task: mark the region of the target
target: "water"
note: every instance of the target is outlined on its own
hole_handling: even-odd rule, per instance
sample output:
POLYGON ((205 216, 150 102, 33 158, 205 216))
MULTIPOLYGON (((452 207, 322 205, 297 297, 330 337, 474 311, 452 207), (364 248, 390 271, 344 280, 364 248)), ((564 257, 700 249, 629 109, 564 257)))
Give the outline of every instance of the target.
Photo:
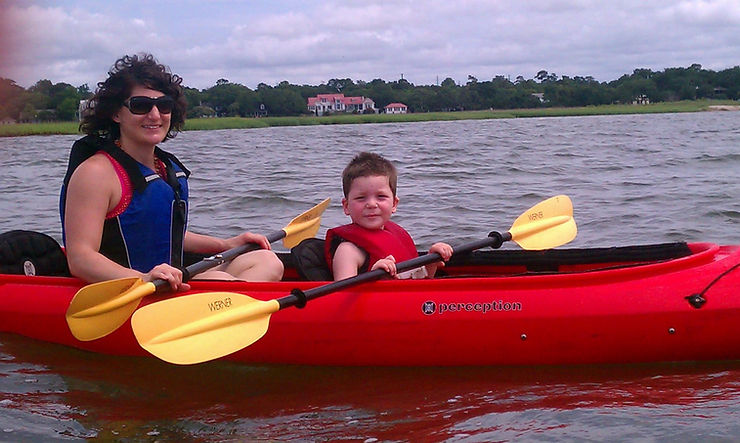
MULTIPOLYGON (((252 367, 216 362, 190 367, 176 367, 151 359, 105 357, 0 333, 0 441, 78 440, 93 437, 109 440, 182 441, 277 440, 426 441, 559 440, 734 441, 740 433, 740 362, 683 364, 540 368, 372 368, 252 367)), ((740 242, 740 176, 740 113, 724 113, 611 116, 252 129, 183 133, 162 147, 175 153, 193 170, 191 230, 226 237, 242 231, 272 232, 328 196, 334 201, 323 217, 322 230, 347 221, 341 210, 341 170, 356 151, 376 151, 394 161, 399 170, 399 209, 394 219, 407 228, 422 249, 441 239, 454 244, 481 238, 491 230, 505 231, 519 214, 546 197, 562 193, 572 197, 579 234, 572 247, 593 247, 680 241, 740 242)), ((0 230, 33 229, 61 238, 56 202, 69 148, 76 136, 0 138, 0 230)))

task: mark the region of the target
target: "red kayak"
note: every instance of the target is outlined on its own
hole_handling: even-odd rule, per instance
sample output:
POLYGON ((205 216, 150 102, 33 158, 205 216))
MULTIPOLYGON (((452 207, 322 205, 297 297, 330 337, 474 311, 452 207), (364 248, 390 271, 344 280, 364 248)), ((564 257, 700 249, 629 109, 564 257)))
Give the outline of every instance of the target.
MULTIPOLYGON (((386 280, 366 283, 310 301, 303 309, 291 308, 274 314, 264 337, 223 359, 247 363, 333 365, 401 365, 406 366, 578 364, 740 359, 740 246, 720 246, 709 243, 672 243, 668 244, 589 249, 556 249, 544 251, 495 250, 474 252, 452 259, 439 278, 423 280, 386 280)), ((105 338, 81 342, 71 334, 64 316, 72 298, 85 283, 74 278, 0 274, 0 330, 100 353, 119 355, 150 355, 138 345, 129 321, 105 338)), ((306 281, 298 277, 291 254, 281 254, 286 266, 286 280, 276 283, 214 282, 193 281, 191 294, 216 291, 245 294, 260 301, 283 297, 295 288, 306 290, 327 283, 306 281)), ((151 303, 176 295, 145 297, 141 306, 151 303)))

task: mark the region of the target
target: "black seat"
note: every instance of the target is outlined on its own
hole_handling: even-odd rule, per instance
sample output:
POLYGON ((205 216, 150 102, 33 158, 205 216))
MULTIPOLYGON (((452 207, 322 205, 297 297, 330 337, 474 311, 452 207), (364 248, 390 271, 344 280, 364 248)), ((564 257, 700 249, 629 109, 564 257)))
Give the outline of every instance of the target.
POLYGON ((290 250, 295 262, 297 272, 302 279, 313 281, 329 281, 333 280, 332 274, 326 262, 324 251, 324 240, 316 238, 309 238, 304 240, 290 250))
POLYGON ((33 231, 13 230, 0 235, 0 273, 6 274, 56 276, 70 276, 65 253, 55 239, 45 234, 33 231))

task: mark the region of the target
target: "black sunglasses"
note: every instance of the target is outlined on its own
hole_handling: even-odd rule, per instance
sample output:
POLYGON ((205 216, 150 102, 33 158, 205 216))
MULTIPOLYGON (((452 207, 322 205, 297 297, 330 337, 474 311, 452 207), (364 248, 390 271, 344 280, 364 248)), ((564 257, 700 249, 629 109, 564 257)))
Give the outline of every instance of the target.
POLYGON ((149 113, 155 104, 161 114, 170 114, 175 106, 175 102, 172 97, 165 95, 157 98, 152 98, 144 96, 134 96, 124 101, 123 106, 127 107, 132 114, 141 115, 149 113))

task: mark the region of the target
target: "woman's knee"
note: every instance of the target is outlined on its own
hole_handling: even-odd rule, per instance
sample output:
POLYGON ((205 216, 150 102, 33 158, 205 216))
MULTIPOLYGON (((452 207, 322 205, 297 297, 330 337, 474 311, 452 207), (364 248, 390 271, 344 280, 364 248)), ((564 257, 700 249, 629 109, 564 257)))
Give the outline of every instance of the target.
POLYGON ((284 270, 284 266, 282 262, 276 254, 269 250, 257 250, 238 257, 232 264, 237 269, 232 269, 243 278, 252 281, 277 281, 282 278, 284 270))
POLYGON ((255 251, 261 253, 260 261, 264 263, 265 269, 268 274, 270 278, 268 279, 277 281, 281 279, 283 275, 284 271, 284 264, 276 254, 272 251, 264 250, 255 251))

